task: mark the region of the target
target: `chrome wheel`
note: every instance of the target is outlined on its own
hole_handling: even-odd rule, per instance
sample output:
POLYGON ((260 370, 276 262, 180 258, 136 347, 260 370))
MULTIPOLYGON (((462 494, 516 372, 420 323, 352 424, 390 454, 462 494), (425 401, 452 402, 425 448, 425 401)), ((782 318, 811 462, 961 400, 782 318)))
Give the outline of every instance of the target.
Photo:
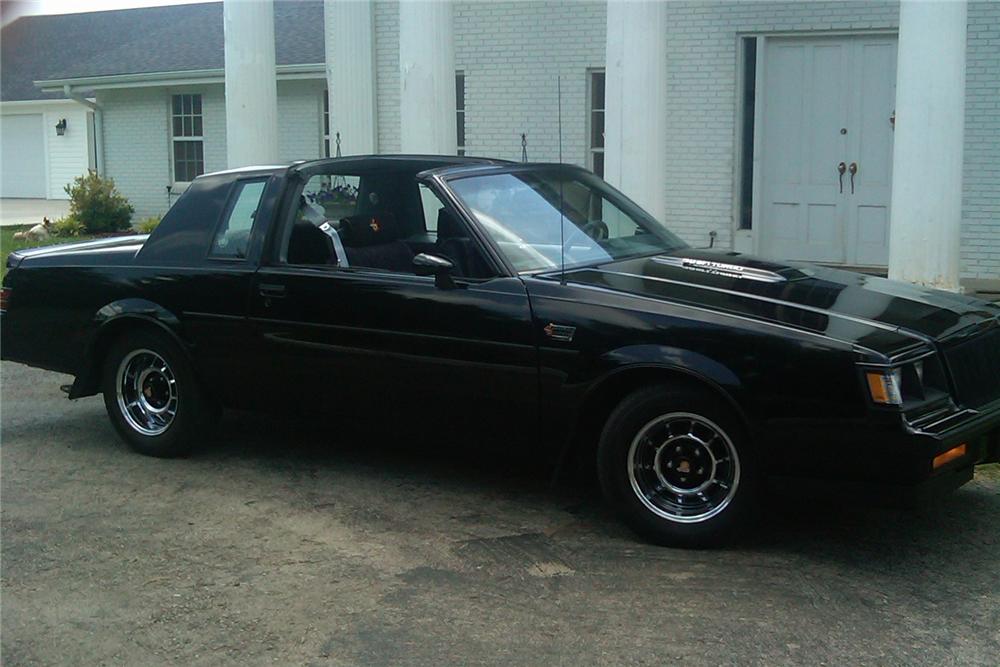
POLYGON ((630 446, 627 463, 631 487, 645 507, 662 518, 679 523, 695 523, 707 520, 722 512, 732 501, 740 481, 740 463, 735 447, 726 432, 711 421, 696 414, 677 412, 655 418, 640 429, 630 446))
POLYGON ((165 432, 172 424, 177 412, 178 398, 176 379, 168 364, 159 354, 147 349, 131 351, 121 362, 117 370, 116 385, 118 407, 129 426, 139 433, 148 436, 157 436, 165 432))

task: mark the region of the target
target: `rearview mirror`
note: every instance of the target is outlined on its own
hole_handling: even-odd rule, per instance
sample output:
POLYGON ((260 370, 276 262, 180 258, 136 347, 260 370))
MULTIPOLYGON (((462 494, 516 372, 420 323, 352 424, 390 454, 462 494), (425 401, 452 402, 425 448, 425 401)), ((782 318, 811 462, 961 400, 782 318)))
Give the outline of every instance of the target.
POLYGON ((443 288, 454 287, 455 285, 451 277, 451 275, 455 268, 454 262, 444 257, 427 253, 420 253, 415 256, 412 261, 414 273, 419 276, 434 276, 436 285, 443 288))

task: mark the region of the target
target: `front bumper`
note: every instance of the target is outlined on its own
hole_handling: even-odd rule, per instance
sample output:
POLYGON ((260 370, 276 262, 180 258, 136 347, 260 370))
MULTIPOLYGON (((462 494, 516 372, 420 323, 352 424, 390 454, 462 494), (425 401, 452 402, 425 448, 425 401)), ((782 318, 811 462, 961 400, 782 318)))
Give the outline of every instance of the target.
POLYGON ((779 490, 790 489, 799 494, 845 498, 908 505, 942 495, 972 480, 976 465, 1000 461, 1000 400, 976 410, 966 410, 933 423, 918 427, 904 424, 900 417, 821 425, 796 424, 792 429, 778 429, 774 447, 765 452, 771 475, 771 486, 779 490), (965 445, 965 453, 935 467, 935 458, 961 445, 965 445))
POLYGON ((917 426, 908 427, 904 442, 912 442, 916 451, 924 454, 916 456, 916 468, 913 472, 918 476, 927 472, 926 457, 931 456, 930 475, 934 476, 948 470, 981 463, 1000 462, 1000 399, 977 410, 964 410, 939 420, 917 426), (935 458, 961 445, 966 445, 966 453, 938 467, 934 465, 935 458))

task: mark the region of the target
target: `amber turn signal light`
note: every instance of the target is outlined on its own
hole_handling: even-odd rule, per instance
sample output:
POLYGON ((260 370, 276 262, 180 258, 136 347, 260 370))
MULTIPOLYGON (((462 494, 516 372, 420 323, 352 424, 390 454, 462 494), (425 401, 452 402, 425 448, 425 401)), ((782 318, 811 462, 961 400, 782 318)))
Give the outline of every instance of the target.
POLYGON ((963 456, 967 453, 967 445, 963 443, 940 454, 933 459, 933 468, 936 469, 950 462, 963 456))
POLYGON ((870 371, 866 373, 866 378, 870 394, 872 399, 875 403, 887 405, 902 405, 902 398, 900 388, 901 373, 897 369, 890 372, 880 372, 870 371))

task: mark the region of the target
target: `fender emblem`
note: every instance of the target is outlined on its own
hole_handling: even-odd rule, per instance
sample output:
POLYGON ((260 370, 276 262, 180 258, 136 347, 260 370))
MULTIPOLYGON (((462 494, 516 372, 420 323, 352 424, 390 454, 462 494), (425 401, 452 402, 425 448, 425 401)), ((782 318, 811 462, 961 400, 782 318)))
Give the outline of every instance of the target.
POLYGON ((576 328, 572 326, 560 325, 554 323, 550 323, 543 328, 544 333, 551 339, 556 341, 571 342, 575 334, 576 328))

